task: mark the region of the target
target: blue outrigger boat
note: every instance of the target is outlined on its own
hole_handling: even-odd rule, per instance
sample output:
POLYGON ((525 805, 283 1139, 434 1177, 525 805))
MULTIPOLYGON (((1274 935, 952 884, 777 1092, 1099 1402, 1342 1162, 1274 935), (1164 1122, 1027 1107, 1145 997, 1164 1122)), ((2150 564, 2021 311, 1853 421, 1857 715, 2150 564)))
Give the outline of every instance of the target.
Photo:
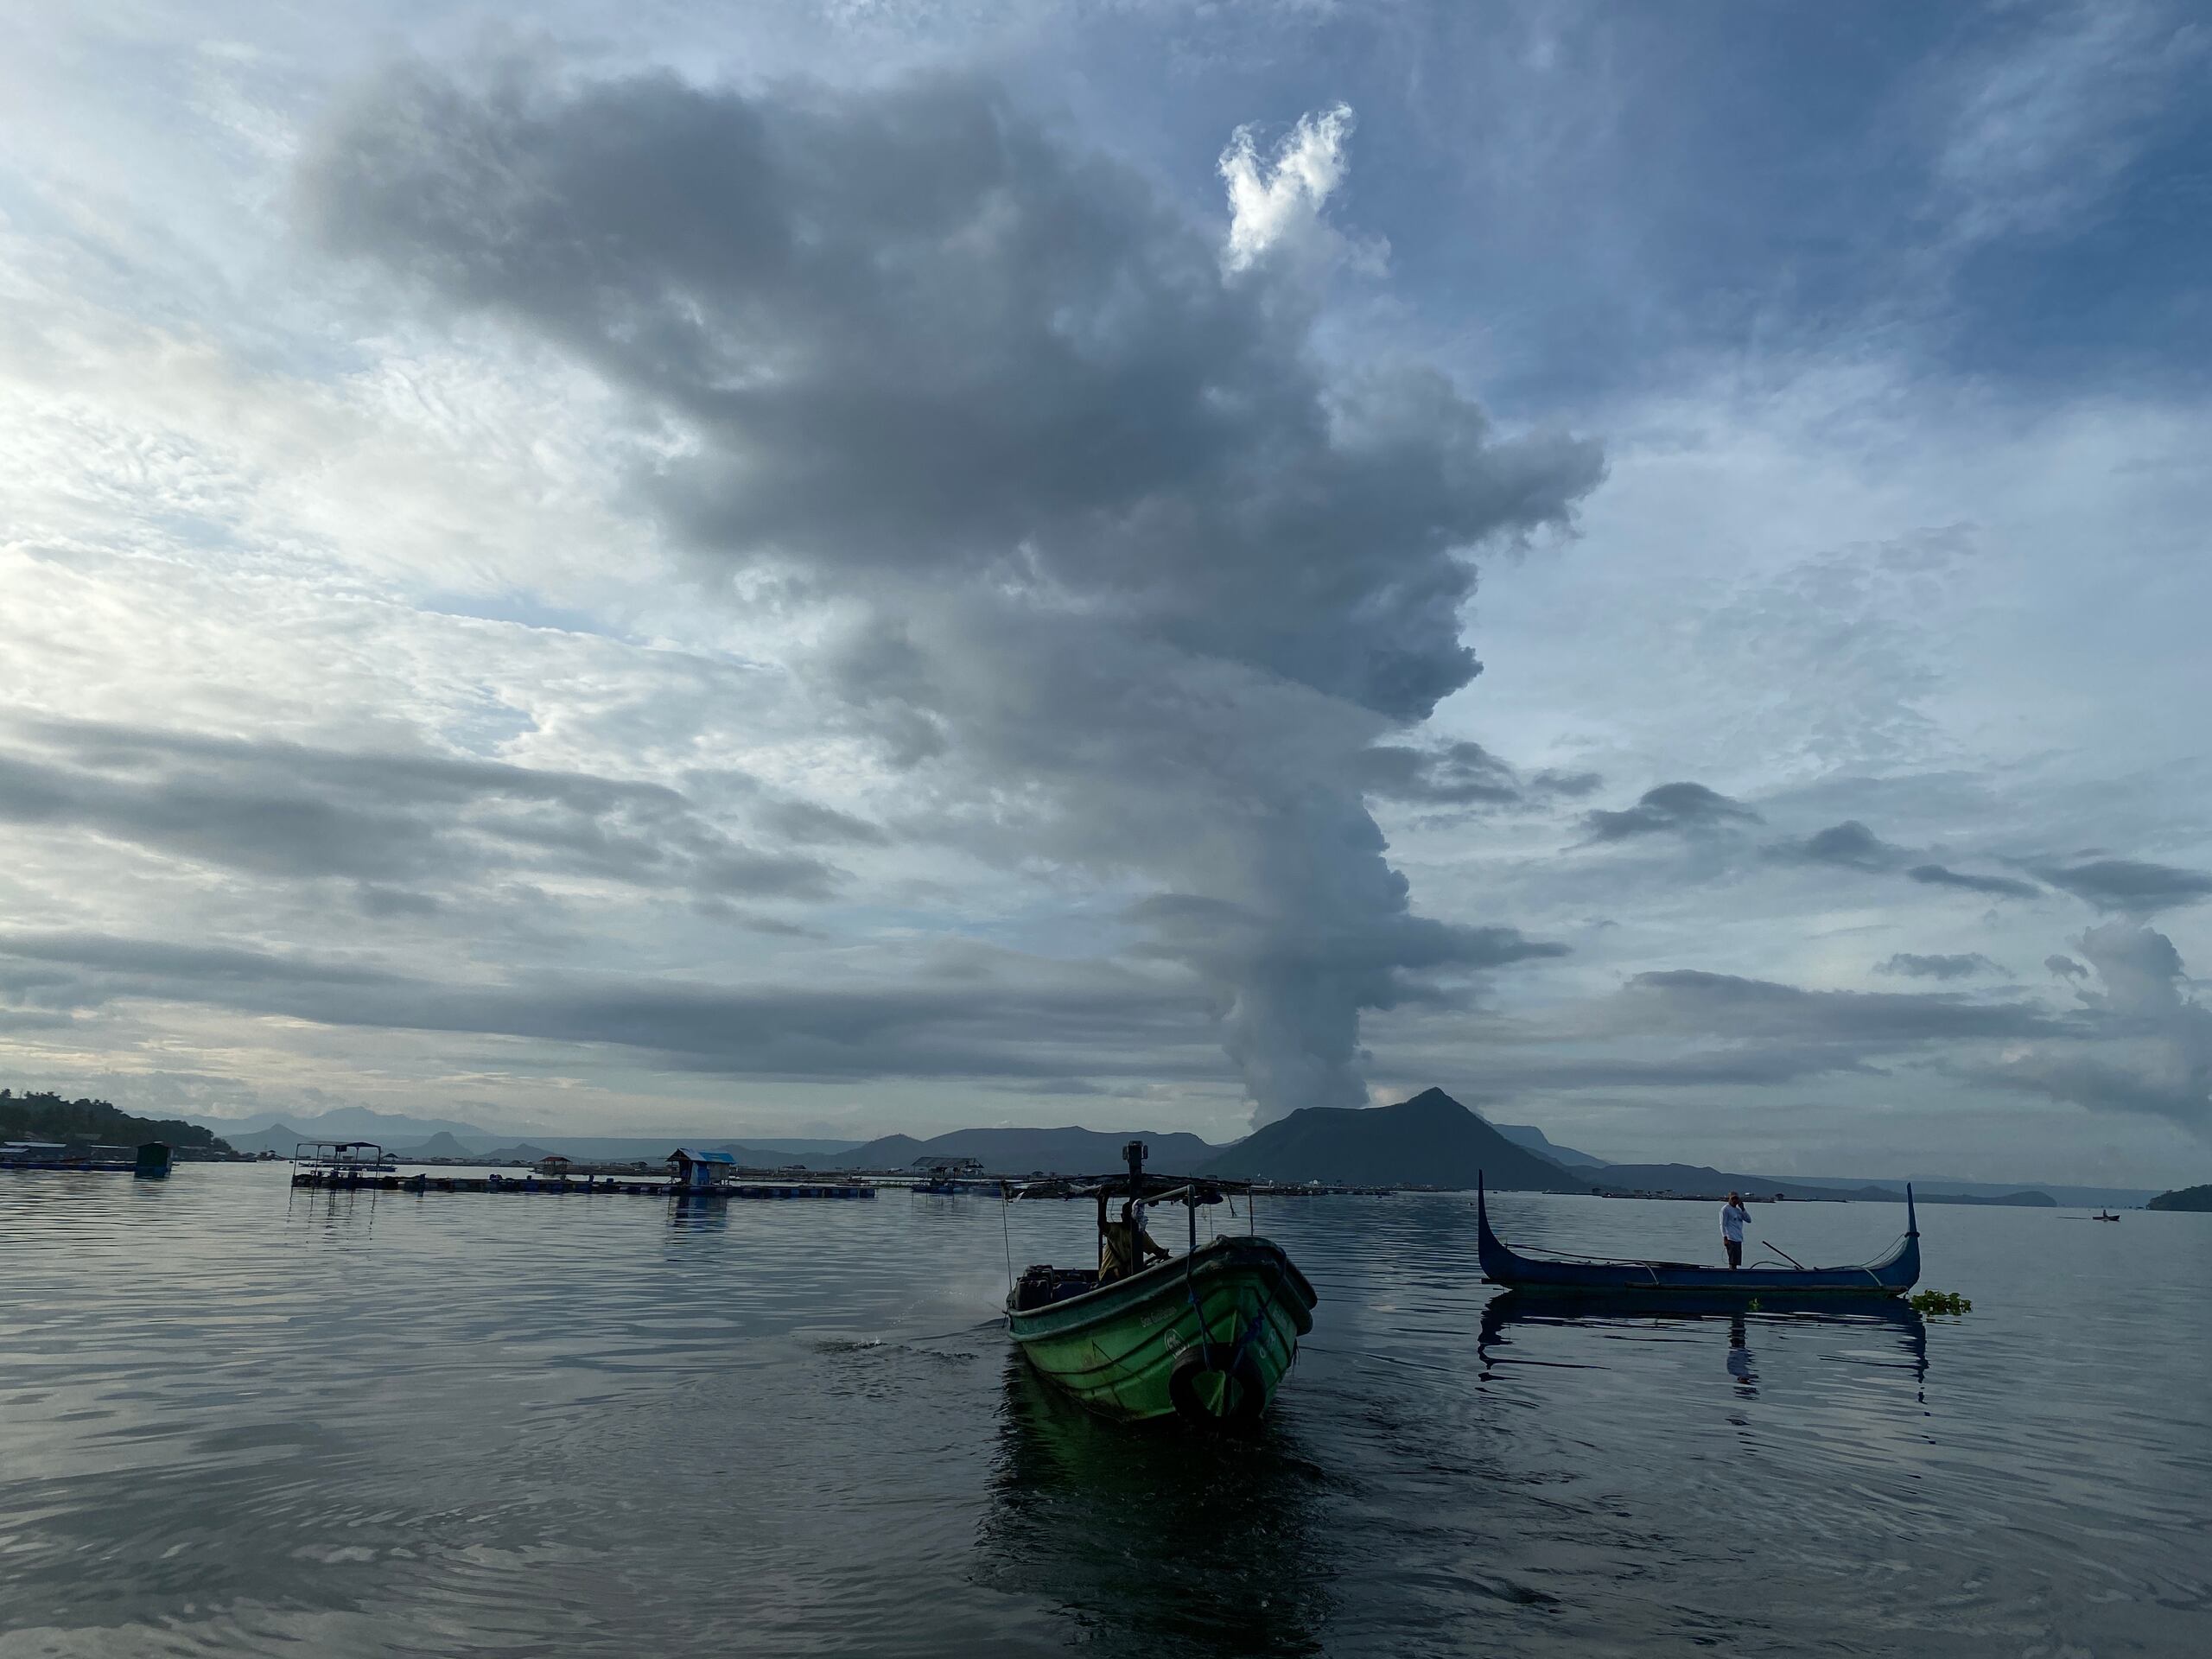
POLYGON ((1878 1261, 1860 1266, 1812 1268, 1759 1265, 1739 1269, 1661 1261, 1607 1260, 1550 1253, 1527 1255, 1506 1246, 1490 1226, 1484 1187, 1478 1174, 1478 1258, 1484 1275, 1492 1283, 1546 1296, 1599 1296, 1619 1301, 1630 1299, 1759 1301, 1764 1308, 1803 1301, 1825 1304, 1837 1299, 1895 1298, 1911 1289, 1920 1274, 1919 1236, 1911 1187, 1906 1189, 1908 1231, 1891 1253, 1878 1261))

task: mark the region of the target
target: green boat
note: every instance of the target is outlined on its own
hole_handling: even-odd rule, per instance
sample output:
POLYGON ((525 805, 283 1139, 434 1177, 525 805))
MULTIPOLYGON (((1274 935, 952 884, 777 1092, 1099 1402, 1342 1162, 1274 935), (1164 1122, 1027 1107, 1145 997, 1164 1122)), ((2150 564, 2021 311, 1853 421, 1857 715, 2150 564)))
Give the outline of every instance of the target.
POLYGON ((1249 1183, 1144 1173, 1145 1146, 1132 1141, 1126 1174, 1027 1184, 1013 1195, 1019 1198, 1093 1198, 1097 1205, 1100 1262, 1086 1269, 1033 1265, 1013 1287, 1007 1302, 1009 1331, 1031 1365, 1045 1378, 1102 1415, 1124 1421, 1176 1417, 1211 1428, 1246 1428, 1257 1422, 1295 1360, 1298 1339, 1311 1331, 1314 1289, 1280 1247, 1255 1233, 1197 1242, 1197 1211, 1243 1192, 1249 1200, 1249 1183), (1180 1203, 1189 1216, 1187 1251, 1133 1272, 1122 1269, 1122 1255, 1165 1254, 1142 1233, 1142 1209, 1180 1203), (1116 1198, 1124 1205, 1119 1222, 1109 1217, 1116 1198))

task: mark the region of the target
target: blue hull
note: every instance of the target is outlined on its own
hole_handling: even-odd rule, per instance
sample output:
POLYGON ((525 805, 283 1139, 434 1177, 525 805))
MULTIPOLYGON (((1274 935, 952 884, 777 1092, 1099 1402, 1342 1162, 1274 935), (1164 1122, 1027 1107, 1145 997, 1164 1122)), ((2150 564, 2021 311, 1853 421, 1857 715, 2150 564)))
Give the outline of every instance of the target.
POLYGON ((1487 1217, 1485 1192, 1478 1181, 1478 1253, 1484 1276, 1492 1283, 1551 1296, 1587 1295, 1615 1300, 1639 1297, 1675 1300, 1688 1295, 1708 1301, 1742 1302, 1756 1298, 1766 1307, 1837 1299, 1897 1297, 1910 1290, 1920 1275, 1920 1255, 1916 1209, 1908 1186, 1908 1231, 1891 1255, 1866 1265, 1799 1269, 1770 1267, 1736 1269, 1663 1262, 1562 1260, 1524 1255, 1505 1245, 1492 1230, 1487 1217))

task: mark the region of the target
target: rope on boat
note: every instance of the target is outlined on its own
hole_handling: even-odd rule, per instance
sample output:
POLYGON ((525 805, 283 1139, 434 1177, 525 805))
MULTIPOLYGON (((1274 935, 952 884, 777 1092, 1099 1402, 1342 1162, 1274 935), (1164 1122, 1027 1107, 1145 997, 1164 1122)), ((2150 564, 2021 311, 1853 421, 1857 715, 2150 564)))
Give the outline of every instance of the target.
POLYGON ((1232 1372, 1242 1360, 1251 1342, 1257 1337, 1272 1306, 1276 1293, 1281 1283, 1282 1274, 1280 1263, 1274 1263, 1267 1288, 1259 1308, 1232 1355, 1230 1369, 1232 1372))
POLYGON ((899 1338, 895 1339, 907 1345, 931 1342, 948 1340, 997 1327, 1003 1327, 1007 1322, 1007 1316, 1001 1313, 968 1326, 948 1332, 920 1336, 899 1338))

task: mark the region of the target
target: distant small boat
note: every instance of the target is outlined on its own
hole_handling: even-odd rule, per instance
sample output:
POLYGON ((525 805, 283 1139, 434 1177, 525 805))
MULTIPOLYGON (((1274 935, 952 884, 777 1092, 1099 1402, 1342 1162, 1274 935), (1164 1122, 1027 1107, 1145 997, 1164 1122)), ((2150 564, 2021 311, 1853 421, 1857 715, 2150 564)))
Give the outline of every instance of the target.
POLYGON ((1011 1289, 1007 1302, 1009 1332, 1031 1365, 1044 1377, 1091 1409, 1110 1418, 1138 1421, 1176 1415, 1208 1427, 1249 1427, 1263 1414, 1295 1358, 1298 1340, 1311 1331, 1315 1290, 1278 1245, 1257 1235, 1221 1236, 1200 1245, 1196 1237, 1196 1211, 1249 1187, 1248 1183, 1143 1173, 1143 1143, 1128 1144, 1128 1173, 1027 1184, 1017 1198, 1095 1198, 1101 1240, 1107 1238, 1111 1201, 1185 1205, 1191 1220, 1187 1253, 1102 1283, 1100 1268, 1031 1267, 1011 1289))
POLYGON ((2117 1214, 2105 1211, 2101 1211, 2090 1219, 2104 1222, 2118 1222, 2121 1217, 2117 1214))
POLYGON ((1671 1262, 1601 1259, 1548 1253, 1530 1255, 1510 1248, 1493 1232, 1487 1216, 1486 1194, 1478 1175, 1478 1255, 1484 1276, 1494 1284, 1549 1294, 1593 1294, 1616 1298, 1640 1294, 1744 1300, 1758 1297, 1764 1306, 1780 1306, 1795 1298, 1897 1297, 1911 1288, 1920 1274, 1919 1237, 1911 1187, 1906 1187, 1908 1231, 1892 1252, 1878 1262, 1860 1266, 1805 1268, 1762 1265, 1739 1269, 1671 1262))

